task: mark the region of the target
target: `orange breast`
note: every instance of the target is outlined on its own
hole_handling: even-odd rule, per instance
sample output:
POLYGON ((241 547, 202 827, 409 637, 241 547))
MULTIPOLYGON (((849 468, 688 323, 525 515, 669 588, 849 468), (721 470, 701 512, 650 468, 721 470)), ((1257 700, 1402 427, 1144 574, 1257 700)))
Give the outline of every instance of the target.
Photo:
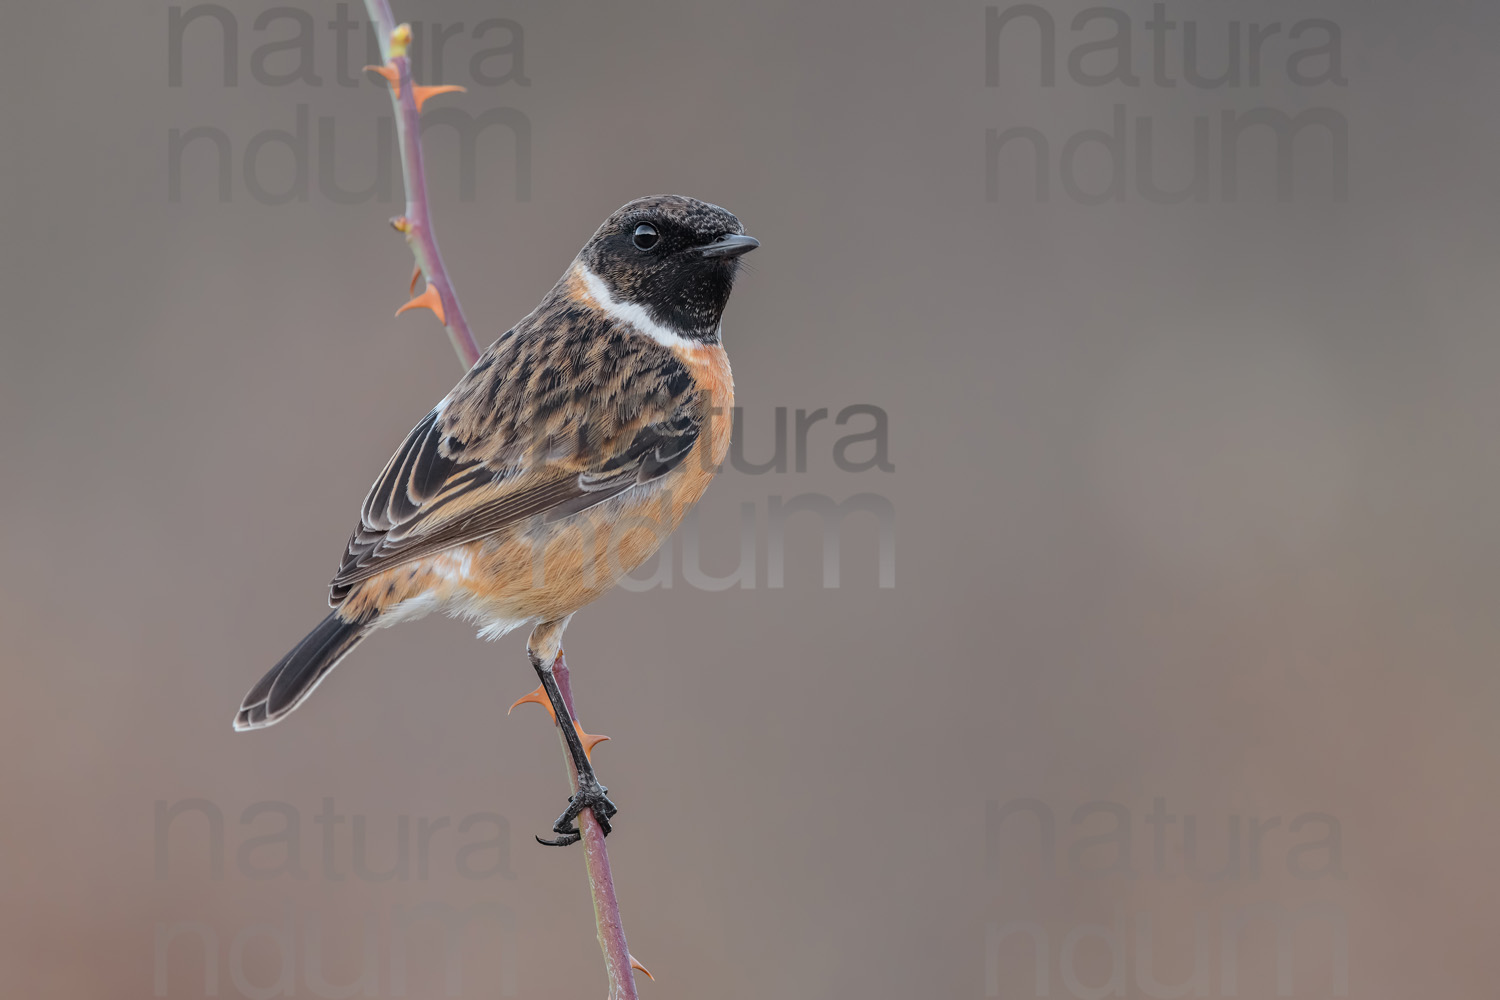
POLYGON ((674 528, 688 508, 700 498, 727 455, 731 438, 734 395, 733 379, 727 355, 720 344, 677 348, 672 352, 688 368, 700 389, 708 395, 705 428, 672 484, 672 490, 682 498, 672 522, 674 528))

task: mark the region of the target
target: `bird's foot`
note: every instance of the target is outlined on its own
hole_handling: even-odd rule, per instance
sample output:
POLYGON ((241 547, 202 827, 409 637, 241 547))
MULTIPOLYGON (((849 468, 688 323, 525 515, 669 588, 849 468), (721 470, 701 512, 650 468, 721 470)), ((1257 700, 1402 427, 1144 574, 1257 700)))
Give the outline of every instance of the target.
POLYGON ((575 821, 583 809, 590 809, 606 837, 613 830, 610 821, 618 809, 607 797, 608 789, 600 784, 592 774, 580 776, 580 785, 578 793, 569 798, 569 806, 553 825, 553 830, 558 836, 551 840, 536 836, 537 841, 546 846, 567 846, 577 842, 582 838, 575 821))

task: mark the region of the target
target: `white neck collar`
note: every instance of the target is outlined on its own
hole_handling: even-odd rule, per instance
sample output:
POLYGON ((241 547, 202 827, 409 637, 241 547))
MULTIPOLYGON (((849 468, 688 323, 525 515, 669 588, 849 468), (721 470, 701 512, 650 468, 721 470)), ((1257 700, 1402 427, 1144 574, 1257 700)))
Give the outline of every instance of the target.
POLYGON ((622 322, 670 349, 691 349, 703 346, 705 341, 684 336, 672 328, 657 321, 646 308, 636 303, 616 301, 605 282, 581 261, 575 265, 588 293, 600 311, 616 321, 622 322))

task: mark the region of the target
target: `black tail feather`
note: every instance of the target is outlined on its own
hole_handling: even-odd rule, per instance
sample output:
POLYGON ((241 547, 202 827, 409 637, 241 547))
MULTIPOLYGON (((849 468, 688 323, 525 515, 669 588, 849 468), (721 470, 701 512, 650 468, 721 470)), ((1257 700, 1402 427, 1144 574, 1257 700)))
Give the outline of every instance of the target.
POLYGON ((234 722, 235 729, 241 731, 267 727, 278 722, 302 703, 345 655, 361 641, 370 629, 370 622, 356 623, 345 621, 335 612, 330 614, 268 672, 247 694, 234 722))

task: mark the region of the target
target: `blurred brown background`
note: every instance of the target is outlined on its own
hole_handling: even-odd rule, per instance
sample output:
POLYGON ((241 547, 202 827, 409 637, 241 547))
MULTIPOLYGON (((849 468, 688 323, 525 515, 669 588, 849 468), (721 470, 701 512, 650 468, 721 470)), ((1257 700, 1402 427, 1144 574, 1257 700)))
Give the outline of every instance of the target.
MULTIPOLYGON (((1500 8, 1486 4, 1170 3, 1161 83, 1147 2, 1117 4, 1074 31, 1083 3, 1051 4, 1057 57, 1049 87, 1035 18, 1005 24, 987 66, 985 4, 436 3, 397 3, 397 17, 424 21, 425 80, 470 86, 430 107, 519 111, 531 136, 521 199, 513 132, 495 125, 477 141, 473 199, 462 201, 453 131, 428 134, 438 233, 471 322, 486 343, 530 309, 605 215, 629 197, 672 190, 725 204, 762 240, 725 319, 751 461, 772 455, 775 409, 883 408, 894 472, 841 470, 831 419, 812 428, 804 471, 725 474, 702 505, 704 567, 731 570, 741 503, 756 505, 756 587, 617 592, 579 615, 567 637, 582 720, 615 738, 595 758, 622 811, 610 843, 631 949, 659 976, 650 998, 1094 996, 1277 996, 1279 959, 1294 997, 1482 996, 1500 971, 1493 944, 1500 477, 1495 192, 1500 8), (821 587, 815 520, 793 521, 784 588, 766 587, 768 504, 800 494, 880 494, 896 511, 895 588, 878 587, 874 519, 848 518, 839 588, 821 587), (1204 198, 1166 205, 1140 193, 1141 119, 1149 119, 1159 188, 1187 184, 1197 116, 1208 124, 1204 198), (1223 113, 1319 114, 1297 137, 1282 194, 1270 129, 1225 148, 1223 113), (986 131, 1018 127, 1048 140, 1049 197, 1040 202, 1025 142, 1005 145, 987 182, 986 131), (1060 165, 1070 135, 1111 128, 1121 105, 1126 143, 1075 142, 1071 193, 1060 165), (1114 66, 1114 20, 1129 32, 1136 81, 1087 82, 1114 66), (1193 84, 1181 64, 1191 23, 1200 79, 1239 69, 1218 88, 1193 84), (434 20, 452 26, 439 79, 430 58, 434 20), (1251 80, 1250 26, 1274 24, 1251 80), (1120 200, 1085 201, 1123 168, 1120 200), (1050 859, 1036 816, 1053 817, 1050 859)), ((604 993, 581 856, 535 846, 566 798, 561 754, 540 709, 502 710, 534 684, 518 634, 489 645, 444 618, 378 635, 283 726, 240 736, 229 725, 243 692, 323 613, 324 589, 368 483, 403 434, 460 374, 440 328, 424 315, 393 320, 411 260, 385 223, 397 199, 342 204, 329 193, 318 120, 329 119, 336 183, 350 192, 371 184, 382 88, 340 85, 338 3, 311 2, 307 76, 281 86, 258 80, 255 52, 300 30, 269 3, 229 0, 238 74, 226 87, 220 23, 202 12, 182 33, 182 81, 171 86, 171 6, 92 0, 9 12, 2 131, 7 176, 0 432, 3 465, 0 963, 7 997, 204 997, 276 995, 282 954, 257 924, 289 922, 294 995, 579 997, 604 993), (414 908, 475 906, 446 980, 439 931, 414 908), (170 188, 171 135, 206 125, 230 144, 228 199, 220 198, 213 137, 189 144, 170 188), (298 182, 290 148, 256 136, 295 128, 307 106, 306 200, 266 204, 298 182), (206 813, 222 815, 223 877, 214 878, 206 813), (201 798, 163 829, 157 811, 201 798)), ((297 70, 292 50, 261 53, 260 77, 297 70)), ((356 33, 344 73, 368 61, 356 33)))

